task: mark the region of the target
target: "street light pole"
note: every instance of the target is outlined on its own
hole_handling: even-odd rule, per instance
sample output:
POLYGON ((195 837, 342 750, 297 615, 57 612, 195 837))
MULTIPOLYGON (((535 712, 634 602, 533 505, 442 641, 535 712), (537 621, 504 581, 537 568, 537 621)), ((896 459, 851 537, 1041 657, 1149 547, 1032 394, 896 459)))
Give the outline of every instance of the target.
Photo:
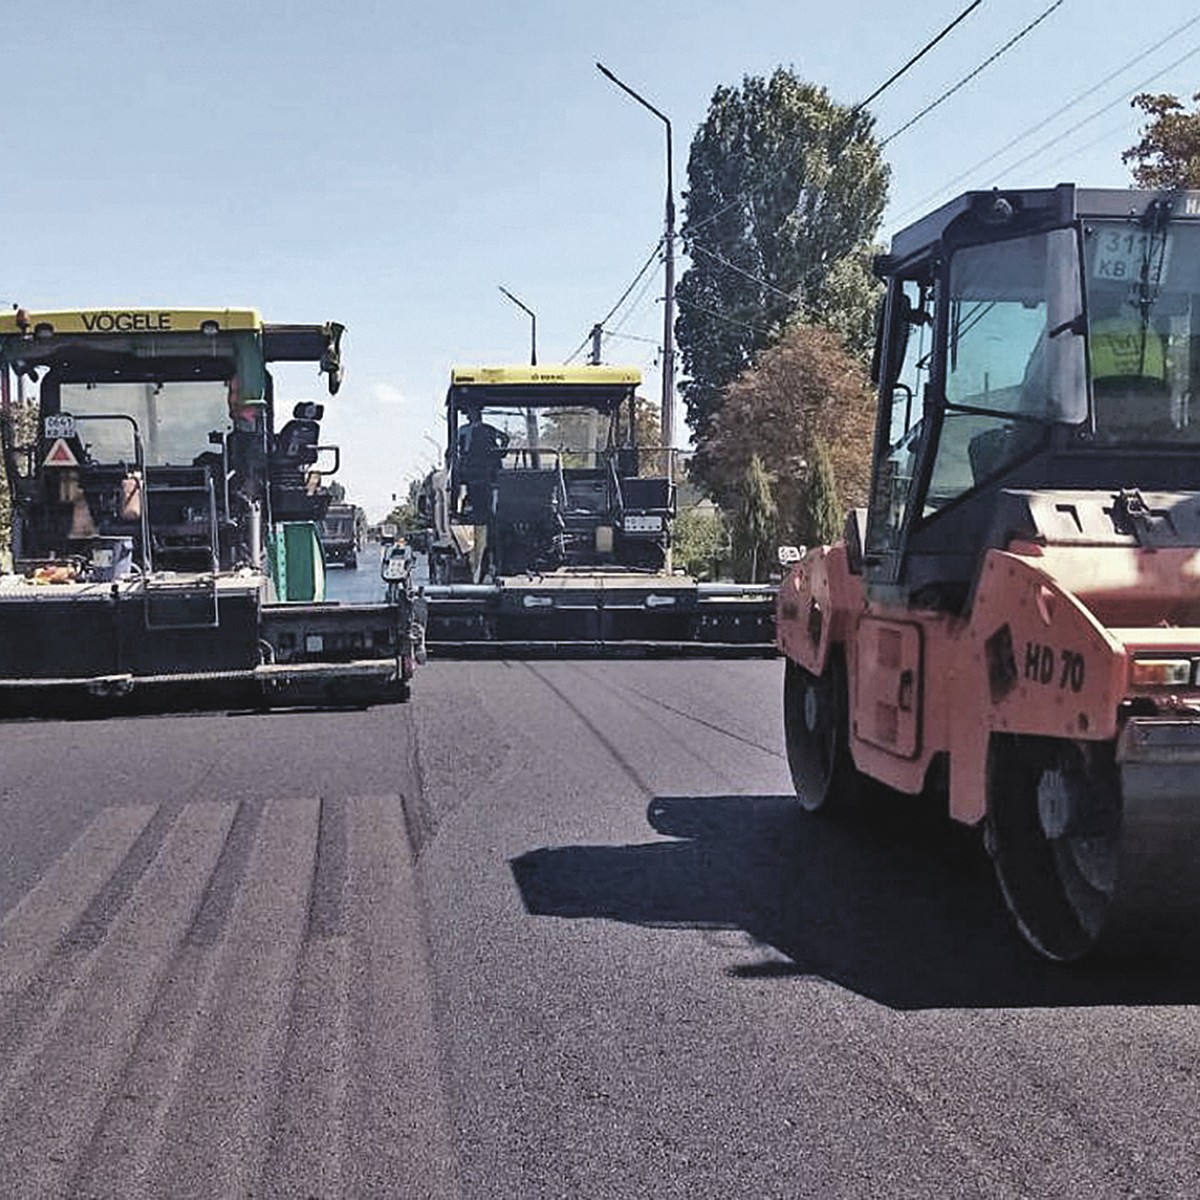
POLYGON ((668 117, 620 79, 601 63, 597 62, 595 67, 608 79, 664 123, 666 130, 666 185, 664 255, 665 274, 664 323, 662 346, 662 386, 661 419, 662 440, 667 450, 666 475, 669 480, 673 475, 672 450, 674 438, 674 292, 675 288, 674 273, 675 208, 673 194, 672 126, 668 117))
POLYGON ((504 287, 502 285, 498 285, 502 294, 528 315, 531 320, 531 348, 530 365, 537 366, 536 350, 536 314, 519 299, 504 287))
MULTIPOLYGON (((530 366, 537 366, 536 343, 536 314, 518 298, 501 285, 497 285, 504 296, 529 315, 531 322, 531 345, 530 366)), ((533 407, 526 407, 525 412, 526 436, 528 448, 533 451, 539 447, 539 434, 537 417, 533 407)), ((539 458, 535 455, 533 459, 533 466, 539 465, 539 458)))

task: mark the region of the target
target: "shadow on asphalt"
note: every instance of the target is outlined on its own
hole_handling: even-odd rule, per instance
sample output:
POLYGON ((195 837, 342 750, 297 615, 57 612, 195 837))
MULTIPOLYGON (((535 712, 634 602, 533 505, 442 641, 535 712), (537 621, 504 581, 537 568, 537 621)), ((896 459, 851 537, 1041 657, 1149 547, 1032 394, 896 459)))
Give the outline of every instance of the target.
POLYGON ((832 820, 800 813, 794 798, 783 796, 656 797, 648 806, 649 825, 672 840, 625 846, 577 846, 536 849, 511 861, 511 868, 529 913, 567 918, 602 918, 654 927, 739 929, 784 956, 729 969, 732 976, 754 978, 821 977, 895 1009, 1200 1004, 1200 951, 1182 946, 1170 961, 1098 962, 1068 967, 1043 962, 1014 933, 978 835, 907 799, 874 802, 850 820, 832 820))

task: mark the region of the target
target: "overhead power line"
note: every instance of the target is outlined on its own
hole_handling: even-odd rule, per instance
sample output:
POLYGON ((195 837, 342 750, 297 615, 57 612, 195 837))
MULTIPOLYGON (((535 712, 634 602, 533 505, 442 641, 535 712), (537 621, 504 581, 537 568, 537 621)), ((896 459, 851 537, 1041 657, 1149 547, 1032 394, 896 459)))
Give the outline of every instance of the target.
MULTIPOLYGON (((621 306, 656 260, 663 243, 664 239, 659 237, 646 261, 631 282, 605 316, 597 323, 600 327, 604 326, 621 306)), ((591 340, 590 330, 588 335, 572 354, 565 359, 563 363, 570 363, 588 346, 591 340)))
POLYGON ((975 68, 950 88, 944 92, 899 128, 879 143, 881 148, 914 125, 943 103, 1003 55, 1046 19, 1063 4, 1065 0, 1056 0, 1049 7, 975 68))
POLYGON ((652 273, 647 273, 636 293, 628 301, 619 317, 606 321, 602 327, 606 333, 616 332, 624 328, 641 309, 645 307, 647 295, 656 282, 656 276, 652 273))
POLYGON ((646 344, 661 348, 661 344, 660 339, 614 331, 605 330, 603 336, 606 341, 612 339, 618 339, 646 344))
MULTIPOLYGON (((900 222, 913 213, 923 210, 929 203, 971 177, 982 168, 993 163, 1002 155, 1049 125, 1058 118, 1176 38, 1200 22, 1200 15, 1196 15, 1177 27, 1094 84, 1076 95, 1049 115, 1025 130, 996 150, 898 214, 892 221, 900 222)), ((1131 91, 1136 92, 1173 67, 1168 67, 1131 91)))
POLYGON ((854 106, 856 110, 866 107, 902 76, 941 41, 976 8, 980 6, 983 0, 975 0, 970 5, 891 76, 864 100, 854 106))
MULTIPOLYGON (((850 110, 852 114, 859 112, 904 74, 980 4, 983 0, 975 0, 965 10, 915 54, 895 73, 864 100, 850 110)), ((686 238, 691 239, 700 230, 719 219, 741 204, 742 200, 738 198, 686 229, 686 238)), ((776 156, 782 160, 789 160, 794 156, 793 152, 800 146, 801 136, 796 136, 787 150, 776 156)), ((776 173, 774 178, 778 178, 780 173, 776 173)))
MULTIPOLYGON (((1177 67, 1200 52, 1199 44, 1174 61, 1111 101, 1101 106, 1073 125, 1005 168, 1006 173, 1024 165, 1067 138, 1100 116, 1121 104, 1159 78, 1177 67)), ((989 180, 984 186, 988 186, 993 181, 989 180)))
POLYGON ((718 262, 721 265, 789 302, 795 302, 796 298, 793 294, 783 290, 762 278, 740 267, 728 259, 702 245, 697 244, 691 248, 718 262))
POLYGON ((719 312, 702 306, 692 301, 680 298, 679 303, 695 311, 723 322, 752 332, 761 336, 770 336, 768 331, 756 326, 737 320, 719 312))

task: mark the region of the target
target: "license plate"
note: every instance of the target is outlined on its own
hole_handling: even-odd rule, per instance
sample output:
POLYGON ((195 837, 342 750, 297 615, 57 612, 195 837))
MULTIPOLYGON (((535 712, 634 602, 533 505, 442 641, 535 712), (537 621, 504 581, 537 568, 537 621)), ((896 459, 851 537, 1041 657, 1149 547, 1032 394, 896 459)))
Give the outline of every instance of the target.
POLYGON ((1100 239, 1093 263, 1092 275, 1094 279, 1123 283, 1137 283, 1143 279, 1143 271, 1147 271, 1147 282, 1153 284, 1165 268, 1165 247, 1152 245, 1150 233, 1145 230, 1102 230, 1098 235, 1100 239))
POLYGON ((72 438, 76 436, 76 426, 74 417, 67 413, 47 415, 44 419, 44 436, 49 439, 64 438, 72 438))
POLYGON ((662 517, 655 515, 626 515, 624 522, 624 529, 626 533, 651 533, 662 532, 662 517))

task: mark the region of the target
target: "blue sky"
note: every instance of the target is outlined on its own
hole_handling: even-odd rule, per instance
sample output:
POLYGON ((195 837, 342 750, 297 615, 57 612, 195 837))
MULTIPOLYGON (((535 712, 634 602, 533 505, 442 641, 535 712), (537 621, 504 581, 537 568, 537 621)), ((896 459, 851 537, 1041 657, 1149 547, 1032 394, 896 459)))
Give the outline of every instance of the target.
MULTIPOLYGON (((427 3, 311 0, 64 0, 12 9, 5 24, 7 229, 0 300, 30 307, 255 305, 269 321, 342 320, 347 326, 347 385, 328 407, 327 434, 343 446, 343 482, 377 516, 432 460, 450 363, 524 361, 529 349, 529 319, 498 293, 503 284, 538 312, 539 360, 562 360, 610 308, 650 253, 661 231, 664 185, 663 127, 594 70, 598 58, 673 119, 677 189, 685 188, 687 149, 715 88, 786 64, 848 104, 863 98, 966 6, 969 0, 777 2, 519 0, 427 3)), ((1200 88, 1200 20, 1123 71, 1124 66, 1200 13, 1200 7, 1150 0, 1120 9, 1091 0, 1065 0, 1035 30, 884 151, 893 171, 886 232, 958 191, 984 185, 1127 184, 1119 153, 1135 141, 1139 122, 1126 97, 1141 87, 1189 96, 1200 88), (1112 73, 1113 79, 1008 150, 1003 148, 1112 73)), ((881 137, 892 133, 1049 7, 1053 0, 986 0, 873 107, 881 137)), ((659 395, 655 342, 661 335, 661 274, 655 275, 605 347, 606 360, 642 366, 648 395, 659 395)), ((315 394, 311 376, 292 367, 279 380, 286 399, 315 394)))

